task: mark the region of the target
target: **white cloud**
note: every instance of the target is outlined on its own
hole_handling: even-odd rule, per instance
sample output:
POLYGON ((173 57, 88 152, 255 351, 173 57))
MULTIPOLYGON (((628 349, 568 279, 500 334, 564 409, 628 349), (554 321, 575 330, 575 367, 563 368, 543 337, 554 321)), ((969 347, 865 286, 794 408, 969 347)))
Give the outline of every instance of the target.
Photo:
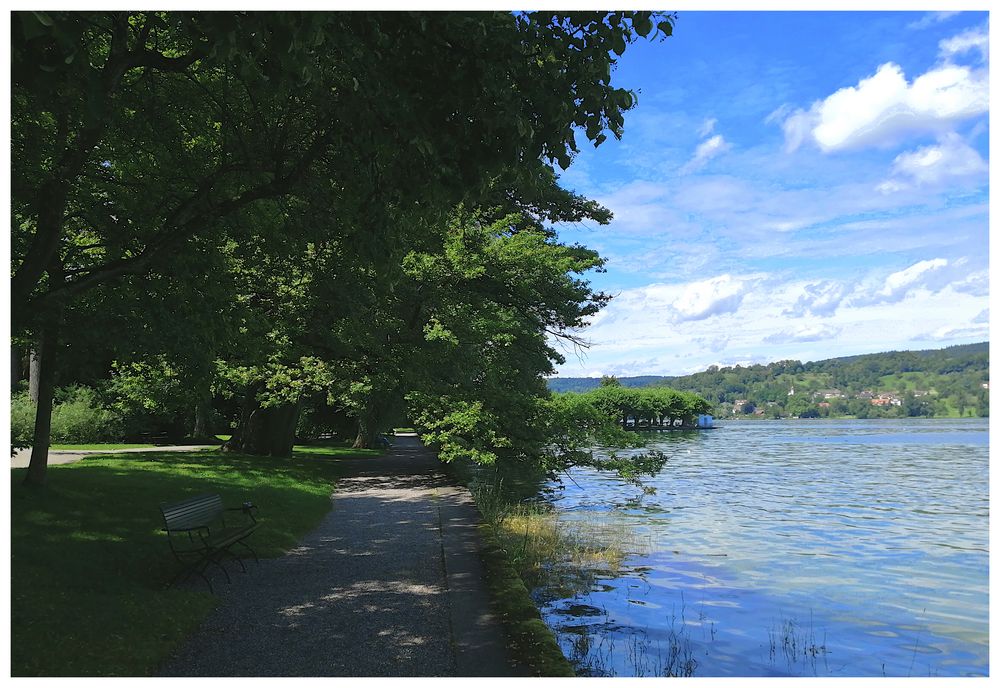
POLYGON ((767 116, 764 120, 765 125, 775 122, 780 124, 794 109, 790 104, 784 103, 767 115, 767 116))
POLYGON ((927 260, 923 260, 905 269, 891 274, 886 278, 884 286, 875 296, 887 302, 895 302, 901 300, 910 290, 920 286, 925 286, 930 276, 935 272, 948 265, 948 260, 941 258, 927 260))
POLYGON ((671 304, 674 314, 672 319, 676 322, 701 320, 722 314, 736 312, 745 297, 757 282, 757 280, 739 278, 726 274, 714 278, 691 283, 685 286, 676 300, 671 304))
POLYGON ((834 280, 824 280, 820 282, 803 285, 801 295, 793 306, 782 313, 798 317, 809 315, 824 317, 832 316, 845 298, 850 292, 850 287, 845 283, 834 280))
POLYGON ((971 322, 976 323, 989 323, 989 309, 987 308, 980 312, 971 322))
POLYGON ((977 151, 967 144, 958 134, 948 133, 941 137, 938 144, 924 147, 898 155, 892 163, 892 177, 875 187, 883 193, 891 193, 907 189, 913 186, 924 187, 959 180, 980 180, 985 184, 988 179, 989 167, 977 151))
POLYGON ((981 270, 968 274, 965 278, 950 285, 953 290, 960 293, 970 294, 974 296, 989 296, 989 274, 987 270, 981 270))
POLYGON ((726 335, 718 335, 720 336, 708 337, 699 337, 694 339, 694 343, 698 344, 701 347, 707 349, 712 352, 717 353, 725 350, 730 341, 730 337, 726 335))
POLYGON ((823 152, 892 145, 907 133, 937 133, 946 131, 957 121, 988 112, 988 75, 985 69, 975 70, 965 66, 943 64, 919 76, 910 84, 899 66, 890 62, 880 66, 874 75, 861 80, 857 86, 843 88, 824 99, 813 104, 809 110, 798 109, 783 122, 787 150, 795 150, 809 137, 823 152))
MULTIPOLYGON (((783 359, 814 360, 879 351, 925 348, 929 340, 941 346, 988 339, 987 313, 988 296, 959 292, 947 286, 939 290, 912 287, 903 300, 854 303, 847 301, 828 318, 788 316, 787 312, 811 283, 794 281, 782 284, 774 274, 746 274, 714 277, 721 284, 740 281, 755 285, 742 296, 739 307, 700 320, 684 320, 677 316, 682 294, 708 294, 704 304, 724 302, 726 290, 696 283, 650 285, 626 290, 608 306, 613 316, 580 333, 594 343, 587 353, 587 363, 571 361, 559 369, 561 375, 580 375, 598 370, 615 375, 663 374, 673 375, 702 370, 713 363, 721 365, 760 363, 783 359)), ((960 272, 963 267, 956 259, 943 268, 922 266, 918 263, 878 280, 877 291, 887 284, 898 290, 904 283, 914 285, 939 273, 960 272)))
POLYGON ((762 340, 766 343, 775 344, 827 341, 835 338, 842 332, 842 328, 826 325, 820 325, 812 324, 781 331, 767 336, 762 340))
POLYGON ((963 259, 950 261, 942 257, 920 261, 904 269, 890 274, 880 282, 859 286, 849 304, 850 306, 860 306, 884 303, 891 304, 898 303, 917 290, 924 289, 933 292, 939 292, 953 283, 960 283, 959 279, 967 261, 963 259))
POLYGON ((907 29, 914 29, 918 30, 927 28, 943 22, 960 13, 956 11, 935 11, 927 13, 920 19, 907 25, 907 29))
POLYGON ((710 118, 705 120, 701 126, 698 131, 698 136, 702 138, 706 137, 712 133, 717 122, 717 118, 710 118))
POLYGON ((989 329, 988 325, 982 324, 971 324, 973 325, 959 327, 945 326, 932 331, 918 335, 914 338, 919 340, 942 341, 967 340, 969 339, 984 340, 989 337, 989 329))
POLYGON ((682 174, 700 169, 706 165, 710 160, 730 149, 730 144, 726 141, 722 135, 718 134, 698 145, 691 160, 688 161, 681 170, 682 174))
POLYGON ((988 59, 989 43, 988 31, 983 28, 972 28, 963 33, 947 39, 942 39, 939 43, 939 50, 942 55, 947 58, 973 50, 978 50, 983 59, 988 59))

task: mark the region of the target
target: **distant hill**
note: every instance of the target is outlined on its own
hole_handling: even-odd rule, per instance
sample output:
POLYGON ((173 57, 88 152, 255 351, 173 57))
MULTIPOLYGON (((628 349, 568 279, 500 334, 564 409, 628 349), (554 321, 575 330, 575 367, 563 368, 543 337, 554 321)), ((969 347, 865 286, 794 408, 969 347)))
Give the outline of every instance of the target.
MULTIPOLYGON (((598 387, 600 382, 600 378, 578 377, 569 377, 565 378, 548 378, 547 383, 552 392, 576 392, 581 393, 589 391, 598 387)), ((617 378, 622 385, 628 387, 646 387, 667 379, 663 376, 638 376, 617 378)))
MULTIPOLYGON (((777 417, 881 417, 926 416, 945 417, 988 416, 989 349, 988 342, 930 350, 887 352, 836 358, 806 363, 791 360, 762 365, 723 367, 712 366, 706 371, 685 376, 642 376, 617 378, 622 385, 632 387, 662 385, 698 393, 716 405, 716 416, 739 415, 777 417)), ((550 378, 547 385, 555 392, 584 392, 599 386, 599 378, 550 378)))

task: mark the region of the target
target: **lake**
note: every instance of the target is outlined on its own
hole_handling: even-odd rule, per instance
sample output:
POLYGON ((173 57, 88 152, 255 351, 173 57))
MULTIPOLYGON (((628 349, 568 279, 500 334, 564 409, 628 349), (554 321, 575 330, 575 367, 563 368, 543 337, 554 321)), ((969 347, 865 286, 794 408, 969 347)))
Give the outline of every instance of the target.
POLYGON ((554 584, 533 591, 543 616, 580 673, 609 676, 688 675, 703 676, 988 676, 988 419, 936 420, 825 420, 720 422, 715 430, 652 434, 652 445, 671 457, 663 472, 647 483, 657 491, 648 495, 616 476, 575 468, 547 498, 565 523, 625 525, 630 530, 630 552, 617 570, 594 570, 583 589, 554 584))

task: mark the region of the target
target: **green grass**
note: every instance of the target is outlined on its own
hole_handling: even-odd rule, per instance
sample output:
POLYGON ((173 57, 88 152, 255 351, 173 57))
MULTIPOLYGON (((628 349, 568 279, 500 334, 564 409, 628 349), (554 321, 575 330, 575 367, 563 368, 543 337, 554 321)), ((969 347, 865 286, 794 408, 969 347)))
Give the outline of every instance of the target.
POLYGON ((543 677, 570 677, 576 675, 572 666, 562 652, 552 632, 542 620, 527 588, 500 542, 496 539, 494 529, 486 523, 481 523, 479 529, 484 545, 481 553, 486 581, 490 591, 494 607, 503 627, 512 656, 533 675, 543 677))
POLYGON ((333 441, 325 441, 312 445, 297 445, 295 448, 295 454, 306 456, 313 455, 321 455, 344 458, 365 457, 378 456, 385 452, 380 449, 354 449, 350 447, 351 442, 333 441))
POLYGON ((11 588, 12 676, 139 676, 153 674, 178 643, 194 630, 217 602, 204 586, 164 589, 177 569, 161 527, 158 504, 205 492, 219 492, 228 505, 250 500, 259 506, 260 525, 251 542, 262 557, 277 556, 294 546, 304 534, 316 526, 330 508, 329 495, 338 473, 336 457, 373 454, 311 447, 297 450, 292 460, 225 454, 214 450, 186 453, 157 452, 96 456, 73 464, 49 466, 47 487, 39 490, 23 486, 24 469, 12 469, 11 508, 11 588))
POLYGON ((150 448, 155 448, 156 445, 152 444, 109 443, 94 443, 90 444, 54 444, 50 445, 50 449, 55 450, 110 450, 127 449, 150 448))

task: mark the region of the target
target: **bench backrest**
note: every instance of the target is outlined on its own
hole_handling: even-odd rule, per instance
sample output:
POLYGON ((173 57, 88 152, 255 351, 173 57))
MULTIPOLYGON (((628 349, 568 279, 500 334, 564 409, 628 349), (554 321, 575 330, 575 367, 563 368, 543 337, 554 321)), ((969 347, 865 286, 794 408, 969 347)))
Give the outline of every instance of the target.
POLYGON ((162 503, 160 507, 167 530, 187 528, 208 525, 217 520, 223 514, 223 508, 221 496, 217 494, 204 494, 172 503, 162 503))

